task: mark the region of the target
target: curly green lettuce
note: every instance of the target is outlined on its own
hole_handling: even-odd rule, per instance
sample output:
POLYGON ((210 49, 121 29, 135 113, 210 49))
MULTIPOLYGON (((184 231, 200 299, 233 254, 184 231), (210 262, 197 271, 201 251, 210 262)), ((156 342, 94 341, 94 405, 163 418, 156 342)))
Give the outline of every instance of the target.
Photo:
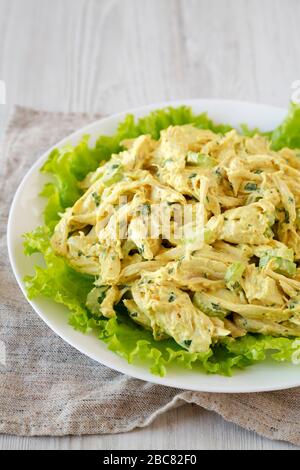
POLYGON ((296 104, 292 103, 288 114, 284 121, 272 132, 271 137, 271 142, 273 150, 279 150, 284 147, 288 147, 294 149, 300 149, 300 107, 296 104))
MULTIPOLYGON (((29 299, 41 296, 47 297, 66 306, 70 312, 69 323, 76 329, 85 333, 91 330, 96 331, 99 338, 107 344, 108 348, 124 358, 129 362, 142 361, 148 365, 153 373, 163 377, 169 364, 177 364, 189 369, 193 368, 215 374, 231 375, 234 368, 242 368, 264 360, 269 354, 274 360, 299 362, 300 339, 278 338, 255 334, 249 334, 236 340, 225 338, 222 342, 205 353, 191 353, 183 349, 172 339, 157 342, 153 338, 152 334, 131 320, 122 304, 116 307, 117 316, 108 320, 93 315, 86 307, 86 296, 93 286, 94 278, 77 272, 70 267, 64 259, 55 254, 50 244, 50 237, 64 210, 75 203, 82 193, 79 183, 89 172, 95 170, 101 161, 109 159, 113 153, 117 153, 122 150, 121 143, 125 138, 133 138, 143 134, 148 134, 157 139, 161 130, 171 125, 180 125, 192 123, 199 128, 210 129, 219 133, 224 133, 232 128, 228 125, 216 124, 204 113, 196 116, 189 107, 183 106, 176 108, 167 108, 152 112, 147 116, 136 121, 132 115, 128 115, 118 128, 114 136, 100 136, 93 148, 89 147, 89 136, 85 135, 75 147, 69 145, 61 149, 54 149, 40 170, 53 176, 53 182, 46 184, 41 194, 47 201, 44 211, 44 225, 25 235, 24 248, 26 256, 37 252, 42 254, 45 262, 43 266, 35 266, 35 275, 24 278, 29 299)), ((273 148, 278 149, 284 146, 300 147, 300 108, 293 106, 286 120, 274 132, 269 134, 273 148)), ((251 131, 244 125, 244 133, 260 132, 256 129, 251 131)))

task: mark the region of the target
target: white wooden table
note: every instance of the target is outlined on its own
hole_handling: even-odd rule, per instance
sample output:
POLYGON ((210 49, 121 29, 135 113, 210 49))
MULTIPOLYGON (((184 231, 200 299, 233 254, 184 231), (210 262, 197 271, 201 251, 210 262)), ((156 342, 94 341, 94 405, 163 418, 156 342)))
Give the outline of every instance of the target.
MULTIPOLYGON (((7 114, 14 103, 51 110, 99 112, 107 114, 148 103, 183 98, 215 97, 246 100, 286 106, 290 98, 292 81, 300 78, 299 62, 300 34, 299 24, 300 4, 297 0, 0 0, 0 79, 5 80, 7 88, 7 106, 0 108, 7 114)), ((0 435, 0 448, 69 448, 132 449, 137 448, 164 449, 267 449, 296 448, 287 444, 270 441, 225 422, 215 414, 190 406, 185 406, 162 416, 148 428, 121 435, 107 436, 46 438, 23 438, 0 435)))

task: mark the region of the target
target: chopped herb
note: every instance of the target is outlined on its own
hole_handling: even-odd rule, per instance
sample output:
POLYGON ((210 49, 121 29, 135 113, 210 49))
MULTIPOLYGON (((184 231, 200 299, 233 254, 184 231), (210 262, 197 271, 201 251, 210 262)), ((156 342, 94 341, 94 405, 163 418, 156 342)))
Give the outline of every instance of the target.
POLYGON ((175 301, 176 297, 176 296, 172 291, 169 296, 168 301, 170 303, 175 301))
POLYGON ((290 221, 290 218, 289 213, 286 209, 284 209, 285 219, 284 217, 284 221, 287 225, 290 221))
POLYGON ((233 282, 232 286, 231 286, 233 290, 238 290, 240 287, 240 283, 236 281, 237 282, 233 282))
POLYGON ((256 174, 261 174, 262 172, 262 170, 261 169, 257 169, 253 172, 256 174))
POLYGON ((93 199, 96 206, 97 208, 99 205, 101 200, 101 196, 95 192, 94 191, 91 195, 93 199))
POLYGON ((220 178, 222 178, 222 175, 220 167, 217 167, 214 171, 215 174, 220 178))
POLYGON ((220 311, 220 304, 212 302, 211 301, 211 306, 213 310, 220 311))
POLYGON ((247 191, 256 191, 257 189, 257 185, 256 183, 252 183, 250 182, 246 184, 244 188, 246 192, 247 191))
POLYGON ((183 342, 184 346, 189 347, 191 345, 192 341, 193 340, 184 340, 183 342))
POLYGON ((292 309, 296 308, 296 307, 299 303, 299 301, 297 300, 291 300, 288 305, 287 304, 288 309, 292 309))
POLYGON ((80 257, 84 254, 83 253, 80 249, 78 252, 78 257, 80 257))
POLYGON ((142 205, 140 209, 140 213, 143 215, 149 215, 151 212, 151 205, 148 203, 146 203, 142 205))
POLYGON ((138 314, 137 312, 133 312, 129 315, 133 318, 135 318, 139 315, 138 314))
POLYGON ((187 177, 190 179, 192 179, 196 177, 197 175, 197 173, 192 173, 187 177))

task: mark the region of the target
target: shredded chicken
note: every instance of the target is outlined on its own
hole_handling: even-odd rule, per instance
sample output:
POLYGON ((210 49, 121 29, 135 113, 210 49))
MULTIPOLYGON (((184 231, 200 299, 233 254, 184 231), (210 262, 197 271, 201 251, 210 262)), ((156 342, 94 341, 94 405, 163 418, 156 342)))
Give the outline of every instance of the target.
POLYGON ((111 317, 115 315, 114 305, 122 301, 132 320, 152 331, 156 340, 171 337, 184 348, 192 352, 204 352, 225 336, 236 338, 250 332, 288 336, 300 335, 300 271, 296 263, 300 258, 300 162, 294 150, 286 149, 276 152, 271 150, 267 139, 261 136, 245 137, 233 130, 222 135, 188 125, 170 127, 162 132, 158 142, 146 135, 123 142, 124 150, 103 164, 80 183, 84 194, 72 207, 67 209, 56 227, 52 240, 53 249, 66 259, 75 270, 95 276, 95 287, 88 296, 87 307, 95 314, 111 317), (191 218, 182 222, 180 214, 191 208, 191 218), (151 234, 147 224, 151 214, 151 234))

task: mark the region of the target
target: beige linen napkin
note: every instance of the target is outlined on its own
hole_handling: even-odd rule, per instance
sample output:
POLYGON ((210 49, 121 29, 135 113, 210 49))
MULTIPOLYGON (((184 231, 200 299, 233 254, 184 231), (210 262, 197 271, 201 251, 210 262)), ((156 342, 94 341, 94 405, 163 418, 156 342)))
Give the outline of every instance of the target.
POLYGON ((14 193, 23 175, 42 153, 66 135, 96 118, 82 114, 67 114, 46 112, 17 107, 11 117, 6 132, 1 160, 0 264, 0 355, 4 342, 6 349, 6 366, 0 364, 0 432, 22 435, 34 435, 99 434, 124 432, 147 425, 157 416, 168 409, 188 403, 193 403, 222 415, 225 419, 273 439, 278 439, 300 444, 300 389, 258 394, 232 395, 191 392, 156 385, 128 377, 105 367, 88 358, 67 344, 47 327, 27 303, 15 281, 8 261, 6 243, 6 226, 9 207, 14 193))

